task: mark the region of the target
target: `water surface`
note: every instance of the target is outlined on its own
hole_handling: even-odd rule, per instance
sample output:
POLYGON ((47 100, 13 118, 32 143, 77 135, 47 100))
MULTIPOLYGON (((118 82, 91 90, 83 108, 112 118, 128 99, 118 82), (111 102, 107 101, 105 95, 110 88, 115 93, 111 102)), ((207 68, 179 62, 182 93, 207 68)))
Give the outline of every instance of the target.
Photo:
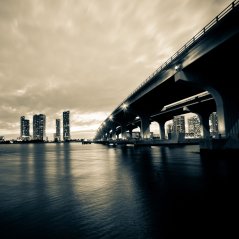
POLYGON ((156 238, 199 238, 223 236, 227 238, 236 238, 238 224, 239 200, 238 192, 239 188, 239 157, 202 158, 199 153, 199 147, 195 145, 175 147, 109 147, 97 144, 83 145, 76 143, 68 143, 66 144, 28 144, 0 145, 0 227, 3 238, 78 238, 83 239, 114 238, 137 239, 156 238))

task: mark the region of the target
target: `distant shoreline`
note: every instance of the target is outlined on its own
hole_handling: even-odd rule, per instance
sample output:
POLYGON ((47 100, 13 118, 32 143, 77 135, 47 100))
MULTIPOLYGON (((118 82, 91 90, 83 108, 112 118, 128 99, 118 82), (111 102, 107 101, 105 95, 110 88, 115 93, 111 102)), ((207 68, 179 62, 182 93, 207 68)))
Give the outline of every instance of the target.
POLYGON ((63 141, 58 142, 54 141, 43 141, 39 140, 25 141, 20 141, 8 140, 1 142, 0 143, 1 144, 46 144, 53 143, 57 144, 72 143, 80 143, 85 144, 89 143, 88 144, 92 143, 92 140, 84 140, 80 139, 82 140, 75 139, 77 140, 63 141))

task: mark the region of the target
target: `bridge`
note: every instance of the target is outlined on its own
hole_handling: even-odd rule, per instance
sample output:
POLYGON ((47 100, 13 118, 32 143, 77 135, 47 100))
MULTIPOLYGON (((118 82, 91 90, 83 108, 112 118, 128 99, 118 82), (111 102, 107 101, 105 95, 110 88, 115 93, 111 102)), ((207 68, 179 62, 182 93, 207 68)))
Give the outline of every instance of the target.
POLYGON ((199 116, 202 130, 202 137, 200 145, 200 150, 227 149, 239 149, 239 94, 236 84, 238 79, 237 64, 239 53, 239 0, 234 1, 220 13, 172 56, 116 107, 113 111, 102 123, 98 129, 95 138, 96 141, 116 139, 120 131, 122 139, 126 139, 126 133, 131 132, 135 127, 140 127, 141 139, 146 140, 150 139, 150 133, 149 126, 152 121, 158 122, 159 126, 161 139, 165 141, 165 122, 173 118, 174 116, 191 112, 195 113, 199 116), (215 111, 217 112, 219 137, 211 140, 209 130, 209 115, 215 111))

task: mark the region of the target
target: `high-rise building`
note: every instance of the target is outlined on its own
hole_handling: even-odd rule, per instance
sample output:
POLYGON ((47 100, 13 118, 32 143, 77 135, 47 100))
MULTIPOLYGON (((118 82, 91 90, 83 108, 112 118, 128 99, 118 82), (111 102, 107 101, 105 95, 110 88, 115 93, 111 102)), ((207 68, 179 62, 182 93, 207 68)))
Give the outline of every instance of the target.
POLYGON ((70 140, 70 111, 64 111, 63 114, 63 140, 66 141, 70 140))
POLYGON ((24 126, 25 116, 21 116, 20 119, 20 136, 21 138, 24 134, 23 129, 24 131, 24 126))
POLYGON ((167 124, 166 127, 166 136, 169 140, 170 139, 172 138, 173 128, 173 122, 172 124, 171 122, 167 124))
POLYGON ((198 116, 195 115, 189 118, 188 119, 188 133, 190 137, 197 138, 201 137, 201 127, 200 120, 198 116))
POLYGON ((213 137, 218 137, 218 119, 217 114, 218 113, 214 112, 210 115, 209 119, 210 133, 210 135, 213 137))
POLYGON ((177 134, 180 133, 185 133, 185 117, 182 115, 178 115, 180 116, 174 116, 173 121, 173 132, 177 134))
POLYGON ((56 142, 59 142, 61 140, 60 127, 60 119, 56 119, 56 132, 54 138, 56 142))
POLYGON ((33 139, 36 140, 46 140, 46 135, 45 131, 46 125, 46 116, 44 114, 40 114, 38 115, 34 115, 33 118, 33 139))
POLYGON ((29 129, 30 131, 30 125, 29 120, 25 119, 25 116, 21 116, 20 119, 20 138, 24 140, 29 140, 30 136, 29 129))

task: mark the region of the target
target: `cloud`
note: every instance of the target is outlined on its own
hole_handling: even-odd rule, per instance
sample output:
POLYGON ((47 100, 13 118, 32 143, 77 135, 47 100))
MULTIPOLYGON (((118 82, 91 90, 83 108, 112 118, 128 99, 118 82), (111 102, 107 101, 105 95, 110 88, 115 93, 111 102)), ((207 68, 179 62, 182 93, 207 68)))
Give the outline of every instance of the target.
MULTIPOLYGON (((226 0, 172 0, 168 1, 156 0, 149 1, 145 0, 140 1, 134 0, 130 1, 124 0, 118 1, 104 0, 100 1, 94 0, 88 1, 78 0, 26 0, 20 1, 16 0, 0 1, 0 88, 1 92, 0 99, 1 103, 0 130, 13 128, 3 123, 6 121, 16 125, 20 115, 28 115, 36 113, 45 113, 50 118, 54 118, 58 113, 66 109, 83 114, 94 114, 94 112, 102 112, 109 113, 142 82, 150 75, 187 41, 232 1, 226 0)), ((88 125, 92 123, 89 117, 88 125)))

